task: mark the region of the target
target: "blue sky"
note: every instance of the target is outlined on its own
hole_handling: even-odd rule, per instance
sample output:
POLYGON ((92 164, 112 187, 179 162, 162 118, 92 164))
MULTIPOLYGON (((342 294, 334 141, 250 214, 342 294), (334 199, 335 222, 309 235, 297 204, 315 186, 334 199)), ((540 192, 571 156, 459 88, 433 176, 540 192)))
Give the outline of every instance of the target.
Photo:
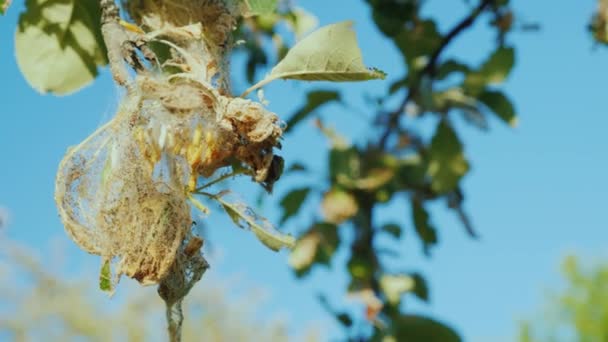
MULTIPOLYGON (((608 164, 605 128, 608 124, 605 106, 608 51, 602 47, 595 48, 586 29, 595 1, 518 1, 513 1, 516 14, 541 25, 541 32, 512 34, 508 41, 517 48, 517 64, 504 88, 516 104, 520 125, 512 130, 493 119, 489 134, 459 124, 473 169, 464 182, 466 205, 482 238, 469 240, 454 216, 440 204, 433 206, 434 222, 439 229, 441 242, 430 260, 421 256, 419 244, 410 230, 397 246, 405 255, 400 269, 421 271, 430 283, 432 300, 430 306, 412 299, 407 302, 413 312, 428 313, 455 326, 468 341, 509 341, 515 336, 517 319, 533 315, 542 304, 547 288, 560 288, 559 263, 567 253, 576 253, 589 263, 607 258, 608 226, 604 211, 608 189, 608 164)), ((0 20, 0 64, 2 105, 0 127, 0 205, 11 209, 11 227, 4 235, 48 254, 51 240, 64 244, 70 270, 98 268, 98 260, 78 250, 64 235, 53 201, 54 179, 57 165, 68 146, 76 144, 112 115, 118 101, 117 92, 106 69, 91 86, 69 97, 41 96, 29 87, 18 71, 13 51, 13 34, 22 2, 18 0, 0 20)), ((346 279, 341 272, 315 271, 307 281, 297 282, 286 264, 286 254, 267 251, 251 234, 233 228, 217 209, 206 224, 215 253, 209 277, 226 277, 240 273, 243 287, 265 287, 271 295, 265 309, 269 315, 279 312, 289 318, 294 331, 312 322, 321 322, 331 336, 339 336, 339 329, 313 298, 320 290, 330 295, 333 304, 342 305, 346 279)), ((318 16, 322 25, 345 20, 354 20, 366 63, 389 72, 389 82, 376 81, 358 84, 322 84, 318 87, 344 89, 350 108, 364 108, 364 94, 380 94, 404 72, 397 51, 376 32, 363 1, 339 0, 332 1, 310 0, 299 2, 318 16)), ((302 159, 320 173, 325 159, 326 141, 309 125, 303 124, 299 131, 285 139, 283 154, 289 162, 302 159)), ((373 111, 359 113, 334 104, 320 111, 327 122, 353 138, 372 133, 368 123, 373 111)), ((271 109, 285 118, 302 104, 304 91, 311 85, 279 81, 264 89, 271 109)), ((482 61, 493 42, 482 21, 454 43, 446 53, 474 62, 482 61)), ((443 32, 466 13, 462 1, 428 0, 424 12, 439 16, 443 32)), ((289 187, 307 180, 303 178, 278 184, 274 196, 266 200, 262 212, 276 222, 279 216, 273 204, 289 187)), ((383 218, 410 222, 404 203, 383 209, 383 218)), ((306 226, 310 219, 300 218, 289 222, 282 229, 293 233, 306 226)), ((240 181, 237 189, 247 198, 254 199, 258 190, 240 181)), ((235 88, 244 89, 239 61, 235 58, 235 88)), ((338 270, 347 256, 341 252, 333 270, 338 270)))

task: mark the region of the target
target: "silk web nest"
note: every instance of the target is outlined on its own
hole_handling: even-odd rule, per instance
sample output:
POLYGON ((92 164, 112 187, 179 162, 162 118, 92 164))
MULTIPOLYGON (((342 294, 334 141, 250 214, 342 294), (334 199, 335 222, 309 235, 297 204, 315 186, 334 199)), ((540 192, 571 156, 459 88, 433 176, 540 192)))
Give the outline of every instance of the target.
MULTIPOLYGON (((269 189, 273 181, 273 168, 281 159, 273 154, 273 149, 278 146, 283 131, 280 119, 257 102, 228 96, 224 58, 227 51, 218 42, 225 41, 234 24, 234 16, 216 2, 206 1, 207 9, 213 9, 213 17, 215 31, 205 30, 201 24, 180 26, 193 18, 174 17, 174 22, 163 17, 143 15, 135 18, 140 26, 157 29, 144 35, 146 42, 154 41, 170 48, 171 56, 161 64, 179 70, 171 74, 149 70, 137 72, 114 118, 76 146, 69 149, 60 165, 56 181, 55 197, 62 221, 70 237, 85 251, 101 256, 103 261, 100 283, 102 288, 111 291, 123 274, 145 285, 160 284, 159 292, 166 301, 177 301, 184 297, 190 288, 201 276, 207 265, 200 251, 202 240, 193 234, 190 201, 199 180, 212 178, 220 169, 238 164, 255 180, 269 189)), ((266 221, 252 214, 245 205, 227 202, 227 192, 207 195, 221 204, 243 226, 256 226, 258 230, 252 229, 259 236, 272 229, 266 221)), ((149 1, 145 6, 160 6, 159 2, 149 1)), ((153 13, 172 13, 154 8, 153 13)), ((212 20, 204 17, 207 10, 198 21, 212 20)))

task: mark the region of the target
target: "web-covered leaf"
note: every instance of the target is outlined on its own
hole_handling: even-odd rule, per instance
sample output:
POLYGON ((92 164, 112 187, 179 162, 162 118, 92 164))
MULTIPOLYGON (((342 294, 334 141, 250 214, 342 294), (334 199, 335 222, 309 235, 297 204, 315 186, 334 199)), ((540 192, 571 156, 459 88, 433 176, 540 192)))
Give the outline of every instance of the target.
POLYGON ((283 248, 293 248, 295 244, 295 239, 291 236, 280 232, 266 219, 258 215, 245 203, 238 199, 229 191, 225 191, 217 195, 210 197, 221 204, 222 208, 224 209, 235 224, 242 228, 251 230, 262 243, 267 247, 275 251, 278 251, 283 248))

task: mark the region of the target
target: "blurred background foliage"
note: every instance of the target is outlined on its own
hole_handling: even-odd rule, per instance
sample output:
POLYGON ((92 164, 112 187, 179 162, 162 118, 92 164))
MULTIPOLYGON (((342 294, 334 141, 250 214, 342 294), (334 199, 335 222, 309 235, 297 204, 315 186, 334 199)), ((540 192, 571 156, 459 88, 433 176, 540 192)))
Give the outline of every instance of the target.
MULTIPOLYGON (((0 239, 0 279, 11 279, 0 284, 0 340, 27 341, 166 341, 164 313, 164 304, 153 287, 142 288, 129 279, 118 301, 109 302, 99 295, 99 290, 90 284, 89 277, 67 278, 57 265, 50 265, 49 261, 62 258, 60 254, 42 258, 33 251, 12 241, 0 239)), ((263 291, 248 287, 245 291, 239 286, 227 280, 205 282, 204 286, 197 287, 187 298, 184 313, 187 319, 183 327, 183 341, 319 341, 318 333, 314 327, 304 328, 304 336, 288 335, 285 322, 279 318, 260 321, 257 317, 263 306, 263 291), (235 290, 243 293, 237 298, 233 295, 235 290)))
POLYGON ((603 262, 592 267, 584 267, 576 256, 569 256, 563 261, 562 271, 567 287, 558 291, 554 290, 548 297, 546 307, 540 317, 521 322, 519 342, 563 341, 598 342, 608 340, 608 265, 603 262))
MULTIPOLYGON (((286 117, 286 140, 293 130, 305 129, 303 123, 314 119, 316 129, 324 133, 331 145, 326 154, 318 153, 328 167, 315 182, 297 184, 277 201, 283 209, 280 224, 297 216, 306 217, 310 226, 300 230, 298 243, 288 260, 296 275, 303 278, 314 268, 331 266, 348 272, 351 284, 343 290, 366 304, 363 320, 358 313, 333 307, 330 299, 321 297, 322 302, 343 326, 345 338, 353 340, 412 341, 460 341, 458 334, 448 326, 431 318, 408 314, 402 300, 403 294, 429 300, 426 280, 421 273, 402 273, 387 265, 387 260, 401 260, 399 251, 389 250, 377 243, 378 237, 398 240, 410 232, 419 238, 422 253, 430 256, 441 238, 441 227, 437 227, 428 208, 432 202, 441 202, 461 221, 465 233, 475 239, 477 233, 465 208, 465 195, 460 184, 471 168, 465 147, 454 122, 461 120, 481 130, 488 130, 491 115, 510 126, 517 126, 517 108, 501 87, 517 61, 517 52, 508 35, 515 31, 534 31, 538 26, 522 20, 506 0, 465 1, 469 7, 468 14, 442 33, 432 15, 423 14, 424 0, 364 0, 355 5, 367 7, 379 33, 378 38, 391 41, 400 53, 405 74, 389 76, 385 95, 370 100, 367 110, 373 113, 368 136, 351 143, 346 133, 326 126, 316 115, 317 110, 330 103, 349 104, 340 91, 323 86, 307 93, 305 104, 286 117), (447 53, 448 47, 478 21, 496 36, 485 60, 478 64, 463 63, 464 57, 447 53), (399 222, 386 222, 376 213, 384 204, 406 201, 411 214, 399 222), (342 266, 331 262, 338 249, 350 250, 349 260, 342 266), (428 133, 417 130, 414 123, 423 120, 434 127, 428 133), (305 202, 318 200, 319 211, 302 210, 305 202), (346 242, 343 238, 345 229, 352 230, 355 238, 346 242)), ((16 37, 16 51, 21 70, 31 84, 45 84, 37 90, 64 94, 78 89, 94 79, 98 68, 107 64, 99 32, 99 9, 94 0, 56 2, 75 10, 67 17, 53 1, 28 0, 16 37), (36 57, 24 49, 43 37, 54 39, 56 44, 36 57), (41 72, 28 73, 34 68, 46 68, 46 80, 35 79, 41 72)), ((15 293, 15 288, 0 292, 18 311, 2 319, 2 324, 19 336, 38 334, 45 336, 84 335, 103 340, 116 334, 142 339, 159 328, 151 323, 157 318, 145 319, 157 303, 143 297, 135 299, 117 314, 105 314, 89 303, 85 286, 65 282, 44 271, 35 260, 21 253, 8 259, 34 279, 34 286, 26 297, 15 293), (64 330, 56 331, 57 327, 43 323, 59 319, 64 330), (25 333, 27 323, 37 329, 25 333)), ((244 73, 248 82, 254 84, 257 75, 284 57, 290 45, 318 25, 314 14, 305 10, 306 2, 281 1, 274 12, 241 19, 235 32, 236 52, 247 55, 244 73)), ((571 288, 555 300, 563 322, 580 341, 606 341, 608 334, 604 308, 606 269, 600 268, 589 274, 582 271, 574 259, 569 258, 564 267, 571 288)), ((188 299, 193 307, 214 308, 190 315, 190 322, 200 322, 206 327, 196 331, 223 340, 258 340, 277 341, 286 339, 279 323, 263 330, 225 303, 204 285, 188 299)), ((598 44, 608 43, 608 5, 601 0, 590 21, 589 30, 598 44)), ((288 164, 283 177, 309 172, 309 168, 287 155, 288 164)), ((534 322, 522 324, 522 341, 537 341, 534 322)), ((185 341, 192 333, 192 323, 184 331, 185 341)))
MULTIPOLYGON (((464 208, 465 197, 459 183, 471 168, 463 145, 453 121, 462 120, 482 130, 488 130, 489 116, 495 116, 512 127, 517 124, 516 110, 508 96, 500 90, 500 85, 508 76, 516 61, 515 48, 508 42, 508 35, 512 30, 531 29, 519 21, 506 1, 485 0, 470 4, 470 12, 446 32, 439 32, 437 22, 431 17, 422 15, 423 1, 411 0, 398 1, 368 0, 361 5, 368 7, 380 35, 378 39, 389 39, 401 54, 406 73, 402 75, 389 75, 390 85, 384 95, 373 100, 367 110, 374 113, 368 136, 359 138, 355 145, 345 133, 325 126, 320 119, 316 119, 316 127, 326 135, 331 147, 325 157, 327 167, 324 178, 313 183, 296 186, 279 200, 283 210, 282 223, 295 216, 306 216, 311 228, 301 230, 299 242, 288 260, 299 277, 305 277, 313 268, 330 265, 339 268, 331 259, 339 248, 350 249, 350 258, 344 266, 350 276, 350 284, 344 291, 364 302, 367 308, 364 320, 358 314, 332 307, 328 308, 344 326, 346 337, 354 340, 365 339, 407 341, 460 341, 458 335, 448 326, 430 318, 406 314, 400 300, 405 293, 425 300, 429 299, 426 281, 420 273, 400 273, 385 263, 390 258, 399 258, 399 251, 387 251, 375 242, 380 235, 397 240, 411 231, 419 238, 422 252, 429 256, 440 239, 440 232, 427 208, 431 202, 442 201, 462 223, 466 234, 475 237, 476 233, 464 208), (477 21, 483 21, 496 37, 491 52, 480 65, 470 65, 462 62, 460 57, 446 54, 447 47, 477 21), (410 218, 399 222, 385 222, 377 214, 380 207, 388 203, 407 201, 411 209, 410 218), (416 120, 430 120, 435 128, 429 135, 412 128, 416 120), (320 198, 320 214, 300 209, 308 198, 320 198), (354 229, 354 240, 347 242, 343 239, 343 229, 354 229), (371 324, 372 330, 361 328, 371 324)), ((249 82, 253 82, 257 70, 272 65, 273 59, 280 59, 287 49, 280 24, 286 21, 297 35, 306 24, 313 23, 312 15, 297 7, 283 6, 275 14, 244 19, 237 34, 247 43, 239 46, 247 52, 246 74, 249 82)), ((316 110, 331 102, 348 103, 339 91, 319 87, 306 95, 307 102, 286 119, 289 132, 300 129, 302 123, 315 117, 316 110)), ((299 172, 308 172, 304 165, 297 168, 299 172)))

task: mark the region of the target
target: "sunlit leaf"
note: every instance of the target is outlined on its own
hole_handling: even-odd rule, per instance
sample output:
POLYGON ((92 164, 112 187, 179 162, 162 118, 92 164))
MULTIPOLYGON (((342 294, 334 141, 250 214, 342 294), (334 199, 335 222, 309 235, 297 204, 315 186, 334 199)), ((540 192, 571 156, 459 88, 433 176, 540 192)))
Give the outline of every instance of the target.
POLYGON ((434 191, 440 194, 454 190, 461 178, 466 174, 469 169, 469 164, 465 158, 461 144, 456 134, 450 125, 446 120, 442 120, 437 128, 430 147, 427 173, 432 178, 431 186, 434 191))
POLYGON ((327 222, 330 222, 335 224, 339 224, 354 216, 358 211, 358 205, 353 195, 345 191, 333 189, 325 193, 322 201, 321 208, 323 215, 327 222))
POLYGON ((234 223, 240 227, 246 229, 250 229, 263 244, 276 252, 282 248, 293 248, 295 244, 295 240, 292 236, 284 234, 276 230, 268 220, 259 216, 247 205, 239 201, 229 201, 224 198, 230 193, 226 192, 211 197, 220 203, 234 223))
POLYGON ((243 0, 247 7, 247 15, 265 15, 274 13, 277 10, 278 0, 243 0))
POLYGON ((302 205, 306 199, 311 189, 307 187, 292 190, 281 200, 280 204, 283 209, 283 214, 280 220, 281 225, 289 218, 297 214, 302 205))
POLYGON ((291 130, 300 122, 305 119, 313 112, 325 104, 334 101, 341 101, 340 95, 338 92, 329 90, 315 90, 308 93, 307 96, 306 104, 290 117, 287 121, 287 127, 285 132, 289 132, 291 130))
POLYGON ((361 51, 357 43, 355 34, 351 27, 352 22, 343 22, 326 26, 319 29, 307 36, 291 48, 283 60, 273 68, 268 76, 260 82, 247 90, 242 96, 245 96, 252 91, 267 84, 276 79, 293 79, 311 81, 331 81, 335 82, 360 81, 385 78, 385 73, 377 69, 364 67, 361 51))
POLYGON ((101 37, 99 22, 100 10, 96 1, 61 1, 45 2, 42 9, 35 1, 28 3, 28 9, 20 16, 19 23, 15 36, 15 47, 17 60, 20 70, 28 82, 33 88, 42 93, 50 92, 60 95, 68 94, 81 88, 92 81, 97 76, 97 67, 107 63, 104 47, 101 37))
POLYGON ((320 236, 312 232, 305 235, 298 240, 289 257, 288 264, 295 270, 296 274, 300 276, 309 270, 314 261, 320 241, 320 236))
POLYGON ((336 225, 324 223, 317 223, 302 237, 296 242, 296 246, 292 251, 288 260, 289 264, 294 270, 297 276, 302 276, 308 273, 314 264, 329 265, 332 257, 339 244, 339 239, 336 225))
POLYGON ((423 248, 424 252, 428 255, 430 251, 430 247, 434 246, 438 242, 436 230, 429 222, 429 215, 426 210, 422 204, 419 200, 415 199, 411 201, 412 205, 412 212, 415 229, 418 236, 423 244, 423 248))
POLYGON ((502 92, 487 90, 481 94, 478 99, 484 104, 494 113, 502 120, 508 124, 512 127, 517 126, 517 117, 513 106, 510 101, 502 92))
POLYGON ((406 274, 399 274, 395 275, 389 274, 384 274, 380 279, 380 287, 386 298, 390 304, 395 305, 399 304, 402 294, 414 290, 415 286, 415 280, 410 276, 406 274))

